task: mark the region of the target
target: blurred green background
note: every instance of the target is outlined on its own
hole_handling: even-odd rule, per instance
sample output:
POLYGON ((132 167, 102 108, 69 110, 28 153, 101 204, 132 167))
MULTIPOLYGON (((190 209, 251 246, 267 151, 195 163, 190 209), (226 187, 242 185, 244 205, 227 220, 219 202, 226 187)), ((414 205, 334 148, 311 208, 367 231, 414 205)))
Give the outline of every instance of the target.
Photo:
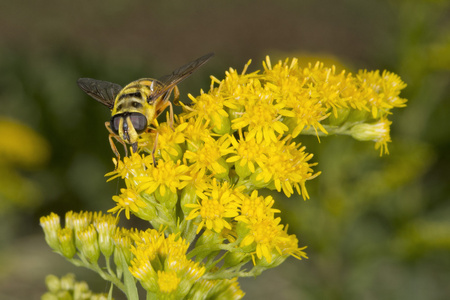
POLYGON ((209 74, 221 78, 228 67, 241 69, 248 59, 254 60, 250 70, 260 69, 264 55, 271 55, 272 61, 297 55, 301 61, 332 60, 352 72, 361 69, 385 69, 398 73, 408 86, 401 95, 409 100, 407 108, 394 110, 390 154, 380 158, 372 143, 357 142, 348 137, 313 138, 301 138, 323 174, 307 184, 311 200, 305 201, 296 195, 287 200, 277 196, 277 207, 283 211, 282 220, 307 248, 308 260, 298 261, 292 258, 277 268, 267 271, 257 278, 240 279, 241 286, 249 299, 450 299, 450 121, 450 3, 444 0, 364 1, 349 0, 339 1, 286 0, 270 1, 85 1, 2 1, 0 14, 0 299, 37 299, 45 291, 44 280, 46 273, 60 276, 73 271, 79 280, 87 280, 94 292, 107 292, 108 286, 93 273, 74 267, 49 249, 39 226, 39 217, 53 211, 62 215, 69 210, 106 210, 114 206, 110 198, 118 191, 117 182, 105 183, 104 174, 113 169, 112 156, 104 124, 110 117, 109 110, 87 96, 75 85, 78 77, 90 77, 116 82, 122 85, 140 77, 159 77, 195 58, 212 51, 217 55, 181 85, 182 99, 189 92, 195 95, 209 88, 209 74))

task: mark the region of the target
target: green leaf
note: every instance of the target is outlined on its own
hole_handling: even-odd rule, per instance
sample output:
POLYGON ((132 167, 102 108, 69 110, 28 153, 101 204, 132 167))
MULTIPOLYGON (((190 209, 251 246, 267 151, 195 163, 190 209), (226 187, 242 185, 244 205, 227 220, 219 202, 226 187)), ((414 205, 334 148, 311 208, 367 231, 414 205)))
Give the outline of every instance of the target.
POLYGON ((125 291, 128 300, 139 300, 139 298, 135 279, 134 278, 128 268, 128 265, 122 252, 119 253, 120 260, 120 264, 121 262, 124 277, 125 291))

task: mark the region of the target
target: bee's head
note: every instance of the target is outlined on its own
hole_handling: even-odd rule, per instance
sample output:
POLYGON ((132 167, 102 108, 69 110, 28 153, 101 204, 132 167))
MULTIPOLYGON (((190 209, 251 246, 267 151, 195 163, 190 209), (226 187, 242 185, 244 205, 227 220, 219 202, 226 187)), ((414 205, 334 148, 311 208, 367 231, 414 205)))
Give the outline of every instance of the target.
POLYGON ((139 134, 145 131, 147 127, 147 118, 143 114, 136 112, 126 112, 118 114, 112 116, 110 123, 111 130, 120 137, 120 138, 128 143, 132 144, 136 143, 138 138, 139 134))

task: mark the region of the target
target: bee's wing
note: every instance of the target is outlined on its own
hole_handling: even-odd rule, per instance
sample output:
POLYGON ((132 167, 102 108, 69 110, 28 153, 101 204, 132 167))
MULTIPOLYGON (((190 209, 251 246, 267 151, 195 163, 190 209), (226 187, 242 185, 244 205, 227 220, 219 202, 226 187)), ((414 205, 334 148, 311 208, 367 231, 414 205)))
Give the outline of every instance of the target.
POLYGON ((169 91, 176 85, 188 77, 197 69, 208 61, 215 53, 209 53, 193 61, 188 63, 177 69, 170 74, 162 77, 157 80, 161 83, 160 88, 153 93, 151 99, 155 99, 162 95, 166 92, 169 91))
POLYGON ((99 102, 105 105, 111 109, 113 108, 115 99, 117 95, 122 89, 120 85, 113 83, 105 81, 88 78, 79 78, 77 81, 78 86, 86 93, 93 98, 99 102))

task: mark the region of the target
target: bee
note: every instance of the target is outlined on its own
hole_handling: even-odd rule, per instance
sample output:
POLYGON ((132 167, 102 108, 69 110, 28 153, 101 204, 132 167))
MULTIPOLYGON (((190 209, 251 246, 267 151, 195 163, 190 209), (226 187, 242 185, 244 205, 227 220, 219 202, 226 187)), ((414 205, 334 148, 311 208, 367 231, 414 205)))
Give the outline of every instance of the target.
MULTIPOLYGON (((88 78, 80 78, 77 82, 78 86, 87 94, 110 109, 112 113, 111 119, 105 125, 110 134, 109 139, 110 144, 115 156, 120 157, 119 153, 114 143, 113 138, 123 145, 125 149, 125 156, 127 156, 127 150, 126 143, 131 144, 132 152, 137 152, 139 135, 143 133, 166 108, 169 107, 170 125, 173 126, 173 108, 172 103, 169 99, 173 91, 174 96, 173 99, 174 104, 178 104, 180 93, 177 85, 210 59, 215 54, 209 53, 193 61, 186 64, 169 74, 158 79, 144 78, 134 81, 122 88, 120 85, 105 81, 88 78)), ((157 137, 156 138, 152 153, 153 160, 155 164, 154 154, 156 149, 157 137)))

